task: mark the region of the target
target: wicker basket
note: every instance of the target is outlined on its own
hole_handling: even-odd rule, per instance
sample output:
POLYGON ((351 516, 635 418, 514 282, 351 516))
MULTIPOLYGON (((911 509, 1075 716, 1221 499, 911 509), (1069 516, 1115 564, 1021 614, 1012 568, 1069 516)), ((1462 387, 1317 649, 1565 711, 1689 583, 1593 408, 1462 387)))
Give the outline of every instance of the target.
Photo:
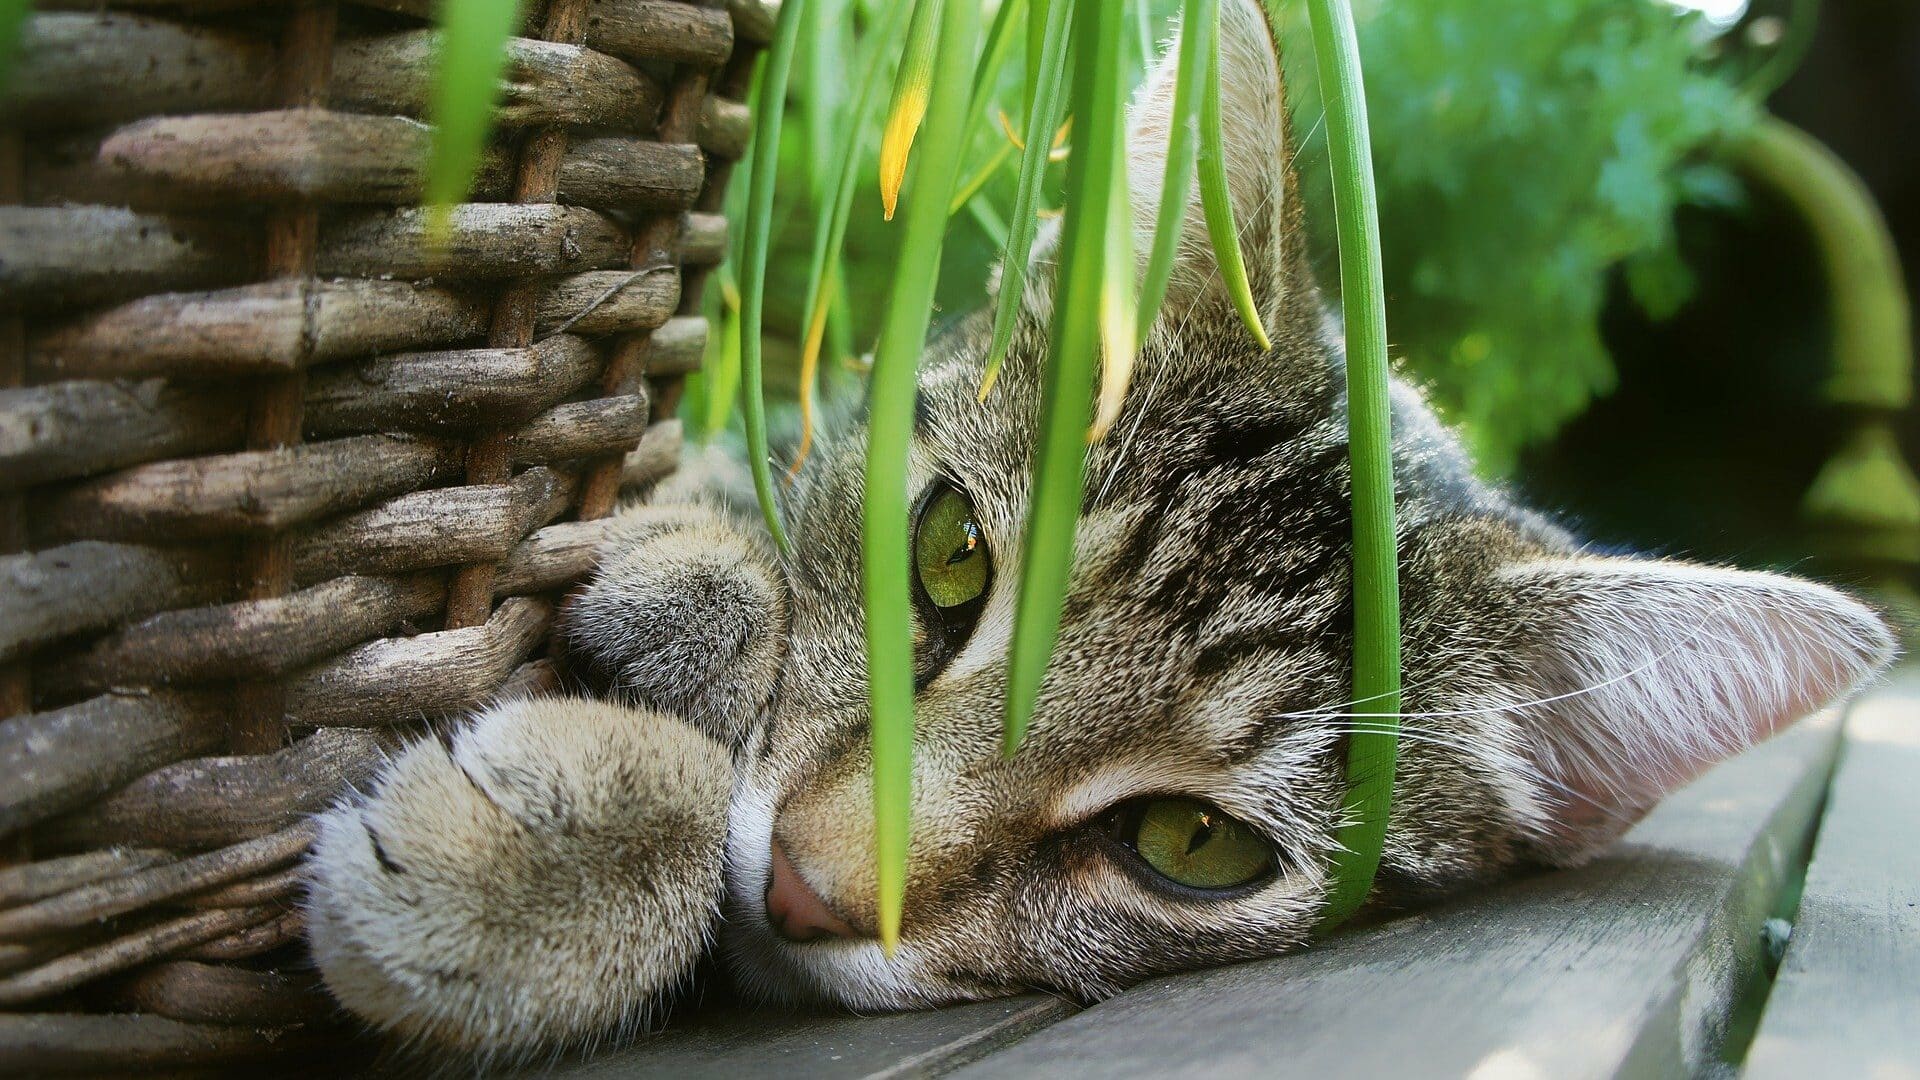
POLYGON ((719 190, 748 133, 742 98, 752 50, 772 29, 762 0, 551 0, 514 44, 503 128, 472 204, 457 208, 444 257, 424 251, 417 197, 428 133, 421 123, 433 59, 432 0, 89 0, 31 16, 12 88, 0 104, 0 793, 0 1072, 225 1064, 339 1038, 341 1029, 303 954, 299 859, 315 834, 306 816, 370 773, 387 745, 494 696, 552 684, 545 635, 560 595, 582 575, 619 490, 663 474, 678 453, 678 383, 703 352, 697 278, 726 247, 719 190))

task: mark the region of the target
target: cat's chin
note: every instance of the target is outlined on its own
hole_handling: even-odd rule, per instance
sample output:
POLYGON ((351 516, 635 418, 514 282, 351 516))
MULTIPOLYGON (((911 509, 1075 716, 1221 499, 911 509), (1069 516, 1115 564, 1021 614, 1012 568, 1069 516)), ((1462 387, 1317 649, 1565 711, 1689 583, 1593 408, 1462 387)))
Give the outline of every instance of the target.
POLYGON ((737 785, 730 810, 727 867, 727 894, 719 936, 736 984, 752 997, 789 1004, 830 1004, 860 1011, 899 1011, 1001 996, 1010 991, 961 984, 942 976, 911 940, 904 941, 889 959, 876 939, 827 937, 803 942, 784 940, 774 929, 765 905, 771 870, 774 798, 749 781, 737 785))

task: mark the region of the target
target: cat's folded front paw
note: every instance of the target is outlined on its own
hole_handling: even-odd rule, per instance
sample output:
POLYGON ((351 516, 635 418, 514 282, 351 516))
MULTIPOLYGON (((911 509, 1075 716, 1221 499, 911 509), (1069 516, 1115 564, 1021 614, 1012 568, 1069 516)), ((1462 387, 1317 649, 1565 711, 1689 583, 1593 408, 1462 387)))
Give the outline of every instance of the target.
POLYGON ((562 1046, 626 1029, 644 1020, 647 1007, 685 976, 705 948, 722 889, 722 860, 732 765, 726 748, 678 719, 579 698, 506 703, 478 716, 449 740, 418 742, 391 760, 371 790, 326 813, 310 867, 309 936, 329 991, 349 1009, 379 1028, 438 1047, 491 1055, 562 1046))
POLYGON ((620 518, 590 585, 568 604, 559 626, 570 671, 595 693, 677 715, 730 744, 739 745, 772 689, 787 648, 786 587, 764 539, 736 528, 724 515, 703 506, 648 507, 630 509, 620 518))

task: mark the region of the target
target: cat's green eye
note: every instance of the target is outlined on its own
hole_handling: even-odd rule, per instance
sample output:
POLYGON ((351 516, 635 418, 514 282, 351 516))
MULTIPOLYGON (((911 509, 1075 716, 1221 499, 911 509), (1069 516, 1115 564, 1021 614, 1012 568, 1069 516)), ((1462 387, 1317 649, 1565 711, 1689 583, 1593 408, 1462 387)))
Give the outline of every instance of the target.
POLYGON ((943 611, 962 608, 983 598, 991 578, 991 556, 971 500, 961 491, 943 484, 925 503, 916 526, 913 540, 915 571, 920 585, 931 604, 943 611))
POLYGON ((1208 803, 1189 798, 1171 797, 1146 801, 1124 819, 1124 831, 1132 835, 1122 837, 1149 867, 1172 882, 1190 888, 1206 890, 1229 889, 1250 884, 1272 873, 1276 860, 1271 846, 1248 826, 1208 803))

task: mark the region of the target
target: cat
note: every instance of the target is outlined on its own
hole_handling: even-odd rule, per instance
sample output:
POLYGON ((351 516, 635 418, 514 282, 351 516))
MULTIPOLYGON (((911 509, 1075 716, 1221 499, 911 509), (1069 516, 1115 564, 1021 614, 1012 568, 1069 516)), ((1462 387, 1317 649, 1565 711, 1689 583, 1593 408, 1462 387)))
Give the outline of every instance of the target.
MULTIPOLYGON (((912 455, 917 721, 909 876, 899 950, 889 958, 878 940, 860 560, 864 431, 857 416, 825 436, 782 502, 794 553, 783 560, 748 512, 688 474, 622 516, 594 578, 561 617, 567 663, 596 697, 497 705, 451 736, 407 749, 370 790, 328 813, 314 860, 312 943, 329 987, 371 1022, 442 1045, 503 1052, 587 1040, 637 1026, 714 934, 742 988, 767 998, 896 1010, 1043 988, 1093 1000, 1157 973, 1277 954, 1308 940, 1324 907, 1350 729, 1350 528, 1342 346, 1309 272, 1274 32, 1258 0, 1224 0, 1220 75, 1230 196, 1270 351, 1253 345, 1222 283, 1197 205, 1189 207, 1165 310, 1144 342, 1119 423, 1092 449, 1059 642, 1024 746, 1003 757, 1000 723, 1053 286, 1052 239, 1038 246, 1005 370, 984 403, 977 398, 991 320, 964 318, 929 343, 921 368, 912 455)), ((1393 411, 1405 668, 1404 728, 1392 815, 1371 905, 1400 908, 1526 867, 1575 865, 1617 837, 1666 793, 1715 762, 1847 692, 1891 661, 1895 641, 1875 611, 1829 587, 1783 576, 1587 552, 1569 532, 1477 478, 1459 446, 1410 385, 1396 384, 1393 411)), ((1136 95, 1129 117, 1129 186, 1140 235, 1150 234, 1164 169, 1173 80, 1163 60, 1136 95)))

